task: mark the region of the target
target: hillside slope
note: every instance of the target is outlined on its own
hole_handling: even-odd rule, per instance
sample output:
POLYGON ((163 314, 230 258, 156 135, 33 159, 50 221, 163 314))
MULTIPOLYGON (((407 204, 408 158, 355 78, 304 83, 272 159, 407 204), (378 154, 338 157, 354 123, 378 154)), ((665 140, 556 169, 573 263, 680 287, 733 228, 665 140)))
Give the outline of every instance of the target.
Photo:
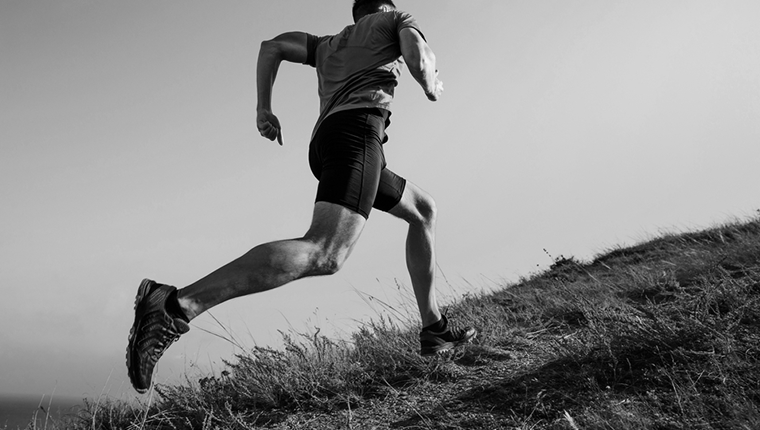
POLYGON ((112 402, 88 405, 66 428, 227 429, 388 429, 497 429, 755 429, 760 427, 760 219, 692 233, 667 235, 633 247, 615 249, 587 263, 561 257, 547 270, 492 294, 462 299, 448 310, 455 319, 478 327, 479 339, 462 350, 437 359, 421 359, 417 354, 417 329, 404 329, 387 320, 377 321, 355 333, 351 342, 335 342, 319 336, 291 335, 283 352, 258 347, 233 359, 222 375, 206 377, 183 386, 158 386, 159 398, 149 407, 136 407, 112 402))

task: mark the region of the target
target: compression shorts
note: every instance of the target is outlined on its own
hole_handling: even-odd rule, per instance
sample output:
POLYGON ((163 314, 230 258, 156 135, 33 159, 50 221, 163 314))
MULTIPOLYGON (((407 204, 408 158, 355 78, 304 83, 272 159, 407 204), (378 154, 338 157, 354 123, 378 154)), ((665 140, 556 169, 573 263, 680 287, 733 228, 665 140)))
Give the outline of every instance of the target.
POLYGON ((384 131, 389 123, 390 111, 373 107, 340 111, 330 115, 321 123, 310 144, 309 151, 309 162, 312 172, 319 182, 316 200, 338 204, 359 213, 366 219, 372 207, 386 212, 393 208, 400 200, 406 184, 406 180, 387 169, 382 145, 387 139, 384 131))

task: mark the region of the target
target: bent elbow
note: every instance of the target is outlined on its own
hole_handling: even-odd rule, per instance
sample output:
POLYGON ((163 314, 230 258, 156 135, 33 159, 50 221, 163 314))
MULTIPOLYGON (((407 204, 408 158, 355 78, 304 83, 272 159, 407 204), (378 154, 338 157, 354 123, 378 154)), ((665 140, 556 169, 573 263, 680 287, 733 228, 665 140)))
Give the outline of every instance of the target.
POLYGON ((426 46, 426 48, 422 57, 422 60, 426 67, 435 69, 436 65, 436 57, 434 53, 430 48, 426 46))
POLYGON ((279 46, 276 40, 263 40, 260 45, 260 52, 259 50, 260 55, 273 56, 277 56, 279 52, 279 46))
POLYGON ((413 74, 418 74, 422 76, 427 76, 435 72, 435 56, 421 56, 414 64, 410 69, 413 69, 413 74))
POLYGON ((420 73, 424 74, 430 69, 435 67, 435 57, 431 52, 429 56, 427 53, 420 53, 417 55, 411 55, 404 59, 408 68, 414 73, 420 73))
POLYGON ((436 62, 436 57, 433 51, 429 48, 427 48, 424 56, 424 60, 434 66, 436 62))
POLYGON ((421 63, 421 69, 426 72, 429 70, 435 70, 436 64, 435 56, 431 53, 431 54, 422 58, 421 63))

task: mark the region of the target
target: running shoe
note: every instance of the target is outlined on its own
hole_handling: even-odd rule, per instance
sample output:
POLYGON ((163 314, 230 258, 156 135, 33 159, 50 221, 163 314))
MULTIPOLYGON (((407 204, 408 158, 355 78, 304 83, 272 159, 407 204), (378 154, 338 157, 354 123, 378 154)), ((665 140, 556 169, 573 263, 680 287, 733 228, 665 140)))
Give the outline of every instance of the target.
POLYGON ((138 290, 135 302, 135 320, 129 335, 126 359, 129 378, 136 391, 143 394, 150 388, 154 369, 157 362, 167 348, 183 334, 189 330, 189 326, 183 319, 168 314, 166 310, 166 299, 177 289, 172 286, 157 283, 146 278, 141 284, 138 290))
POLYGON ((469 342, 476 337, 477 332, 474 328, 468 327, 461 329, 452 329, 449 325, 447 317, 442 315, 445 329, 440 332, 436 332, 429 330, 422 330, 420 334, 421 349, 420 354, 425 357, 439 354, 452 349, 469 342))

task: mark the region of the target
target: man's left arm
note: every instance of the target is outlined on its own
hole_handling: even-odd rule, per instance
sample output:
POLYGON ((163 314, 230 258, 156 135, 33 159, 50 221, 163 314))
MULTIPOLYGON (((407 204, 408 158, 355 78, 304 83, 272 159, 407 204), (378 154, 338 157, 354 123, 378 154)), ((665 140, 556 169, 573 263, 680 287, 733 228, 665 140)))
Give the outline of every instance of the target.
POLYGON ((257 109, 257 127, 261 135, 270 140, 277 139, 279 144, 283 145, 281 127, 278 119, 272 112, 271 104, 272 98, 272 91, 279 66, 282 61, 297 63, 306 63, 308 55, 308 34, 301 32, 288 32, 280 35, 271 40, 263 41, 261 45, 257 65, 257 92, 258 96, 257 109))
POLYGON ((400 33, 400 47, 402 55, 413 78, 417 81, 424 91, 430 101, 436 101, 441 97, 443 90, 443 84, 438 78, 438 71, 436 67, 436 57, 420 32, 414 28, 403 28, 400 33))

